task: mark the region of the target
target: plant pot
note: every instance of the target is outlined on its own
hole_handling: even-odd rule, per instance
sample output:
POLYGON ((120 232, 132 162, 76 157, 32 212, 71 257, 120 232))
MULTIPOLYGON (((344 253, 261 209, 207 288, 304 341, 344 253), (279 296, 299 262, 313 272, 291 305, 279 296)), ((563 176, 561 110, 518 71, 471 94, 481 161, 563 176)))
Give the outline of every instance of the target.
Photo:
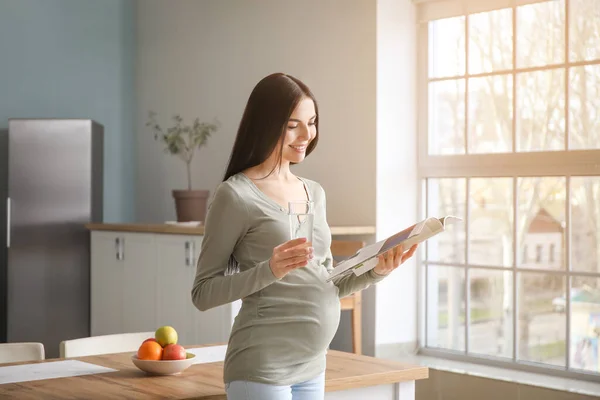
POLYGON ((197 221, 204 222, 207 209, 207 203, 209 195, 209 190, 173 190, 172 193, 175 203, 177 217, 177 221, 180 222, 197 221))

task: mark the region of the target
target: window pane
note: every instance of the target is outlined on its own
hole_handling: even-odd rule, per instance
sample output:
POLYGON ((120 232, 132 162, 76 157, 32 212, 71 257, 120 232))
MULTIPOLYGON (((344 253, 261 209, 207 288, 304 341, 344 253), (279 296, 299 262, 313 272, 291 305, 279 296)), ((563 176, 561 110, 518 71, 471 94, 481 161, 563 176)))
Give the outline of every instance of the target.
POLYGON ((571 204, 571 240, 570 244, 571 254, 571 269, 575 271, 600 273, 600 177, 573 177, 571 180, 571 194, 570 198, 571 204))
POLYGON ((565 62, 565 5, 564 0, 555 0, 517 7, 517 67, 521 68, 561 63, 565 62))
MULTIPOLYGON (((466 179, 462 178, 445 178, 441 179, 428 179, 428 216, 441 217, 448 215, 458 216, 464 219, 466 212, 466 179)), ((431 261, 441 261, 451 263, 464 263, 465 259, 464 255, 465 251, 465 229, 464 222, 459 221, 448 225, 444 234, 435 236, 431 238, 427 241, 427 259, 431 261)))
POLYGON ((570 13, 569 11, 570 21, 569 35, 570 57, 571 61, 578 61, 600 59, 600 1, 596 0, 570 0, 570 13))
POLYGON ((600 64, 580 67, 571 67, 570 72, 569 105, 569 145, 570 149, 600 149, 600 64))
POLYGON ((468 144, 470 153, 487 153, 512 152, 512 121, 513 115, 512 104, 512 75, 501 75, 469 79, 469 115, 468 144))
POLYGON ((513 197, 512 178, 475 178, 470 180, 469 207, 469 246, 468 263, 476 265, 507 266, 512 266, 513 242, 513 197))
POLYGON ((517 108, 516 112, 517 124, 517 151, 564 150, 565 110, 565 69, 555 69, 542 71, 519 73, 517 77, 517 108))
POLYGON ((469 269, 470 283, 470 316, 469 351, 473 353, 505 357, 512 357, 513 328, 512 319, 513 312, 512 299, 512 271, 499 271, 480 269, 469 269))
POLYGON ((429 77, 439 77, 460 76, 465 74, 465 60, 466 56, 465 47, 465 16, 438 20, 429 22, 429 77))
MULTIPOLYGON (((570 368, 596 372, 600 372, 600 363, 598 357, 598 335, 600 332, 600 279, 588 277, 573 277, 571 293, 570 292, 571 304, 571 339, 570 368)), ((558 298, 556 303, 565 308, 565 297, 558 298)))
POLYGON ((508 69, 512 68, 513 49, 512 24, 512 9, 501 10, 469 15, 469 73, 474 74, 508 69))
POLYGON ((564 276, 536 273, 519 273, 518 296, 518 359, 533 362, 564 366, 566 359, 566 318, 563 312, 555 311, 553 305, 554 301, 564 295, 566 287, 564 276))
POLYGON ((465 276, 464 269, 457 267, 428 266, 427 287, 428 298, 427 303, 427 346, 461 351, 465 350, 465 303, 464 284, 465 276))
POLYGON ((564 241, 565 243, 566 181, 564 177, 528 177, 517 179, 518 201, 517 223, 518 265, 525 268, 560 270, 565 269, 564 241))
POLYGON ((464 98, 465 92, 465 84, 464 79, 435 82, 429 83, 429 154, 464 154, 465 150, 465 102, 464 98))

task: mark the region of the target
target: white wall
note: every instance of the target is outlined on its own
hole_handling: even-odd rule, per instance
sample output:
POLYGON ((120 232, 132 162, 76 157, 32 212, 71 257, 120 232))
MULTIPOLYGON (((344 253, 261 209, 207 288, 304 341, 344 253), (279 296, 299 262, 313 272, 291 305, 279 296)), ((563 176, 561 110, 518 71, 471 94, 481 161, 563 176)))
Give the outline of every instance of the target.
POLYGON ((137 221, 142 222, 160 222, 176 218, 170 190, 185 187, 185 171, 183 163, 163 153, 161 148, 144 126, 148 110, 158 111, 160 122, 167 123, 172 114, 180 112, 186 120, 198 116, 202 120, 211 120, 216 116, 221 122, 221 129, 202 150, 194 164, 193 184, 195 188, 212 190, 221 180, 244 106, 253 87, 263 77, 274 72, 287 72, 299 78, 309 85, 317 97, 321 114, 319 147, 297 170, 299 174, 317 180, 324 186, 328 196, 328 217, 331 225, 375 225, 375 169, 375 106, 376 55, 375 40, 375 2, 360 0, 323 1, 319 0, 297 1, 268 0, 257 2, 238 0, 216 1, 188 0, 169 1, 144 0, 137 2, 137 63, 136 70, 138 102, 137 122, 138 154, 137 221))
MULTIPOLYGON (((376 158, 377 178, 377 239, 382 239, 414 223, 417 215, 417 152, 416 131, 417 127, 416 88, 416 18, 414 6, 410 0, 377 0, 377 154, 376 158)), ((376 286, 376 322, 375 337, 376 355, 383 355, 399 343, 415 343, 417 339, 417 283, 416 264, 413 258, 404 264, 388 278, 376 286)))

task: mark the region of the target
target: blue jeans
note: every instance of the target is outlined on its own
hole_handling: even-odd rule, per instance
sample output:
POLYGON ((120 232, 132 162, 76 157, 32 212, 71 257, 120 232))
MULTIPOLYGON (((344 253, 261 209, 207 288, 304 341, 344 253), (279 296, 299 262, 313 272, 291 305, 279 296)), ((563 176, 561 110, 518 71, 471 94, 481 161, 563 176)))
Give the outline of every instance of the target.
POLYGON ((316 377, 307 381, 291 385, 281 386, 272 385, 248 381, 234 381, 226 384, 225 387, 228 400, 324 400, 324 383, 325 374, 322 373, 316 377))

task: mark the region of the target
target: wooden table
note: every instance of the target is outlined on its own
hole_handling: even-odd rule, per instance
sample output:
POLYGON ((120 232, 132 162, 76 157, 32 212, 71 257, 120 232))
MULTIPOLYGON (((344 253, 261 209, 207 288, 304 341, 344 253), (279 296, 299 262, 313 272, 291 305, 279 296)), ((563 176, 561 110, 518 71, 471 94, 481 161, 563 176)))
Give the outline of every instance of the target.
MULTIPOLYGON (((119 370, 118 371, 91 375, 15 383, 0 385, 0 398, 25 400, 56 399, 183 399, 227 400, 222 380, 223 370, 223 362, 218 362, 193 365, 178 376, 148 376, 133 365, 130 358, 132 353, 119 353, 104 355, 75 358, 81 361, 119 370)), ((408 365, 361 355, 330 350, 327 356, 326 385, 326 400, 376 400, 380 399, 413 400, 415 380, 428 378, 428 371, 426 367, 408 365)), ((60 359, 49 359, 41 362, 52 362, 60 359)), ((27 363, 1 364, 14 365, 27 363)), ((185 346, 190 348, 204 346, 185 346)))

